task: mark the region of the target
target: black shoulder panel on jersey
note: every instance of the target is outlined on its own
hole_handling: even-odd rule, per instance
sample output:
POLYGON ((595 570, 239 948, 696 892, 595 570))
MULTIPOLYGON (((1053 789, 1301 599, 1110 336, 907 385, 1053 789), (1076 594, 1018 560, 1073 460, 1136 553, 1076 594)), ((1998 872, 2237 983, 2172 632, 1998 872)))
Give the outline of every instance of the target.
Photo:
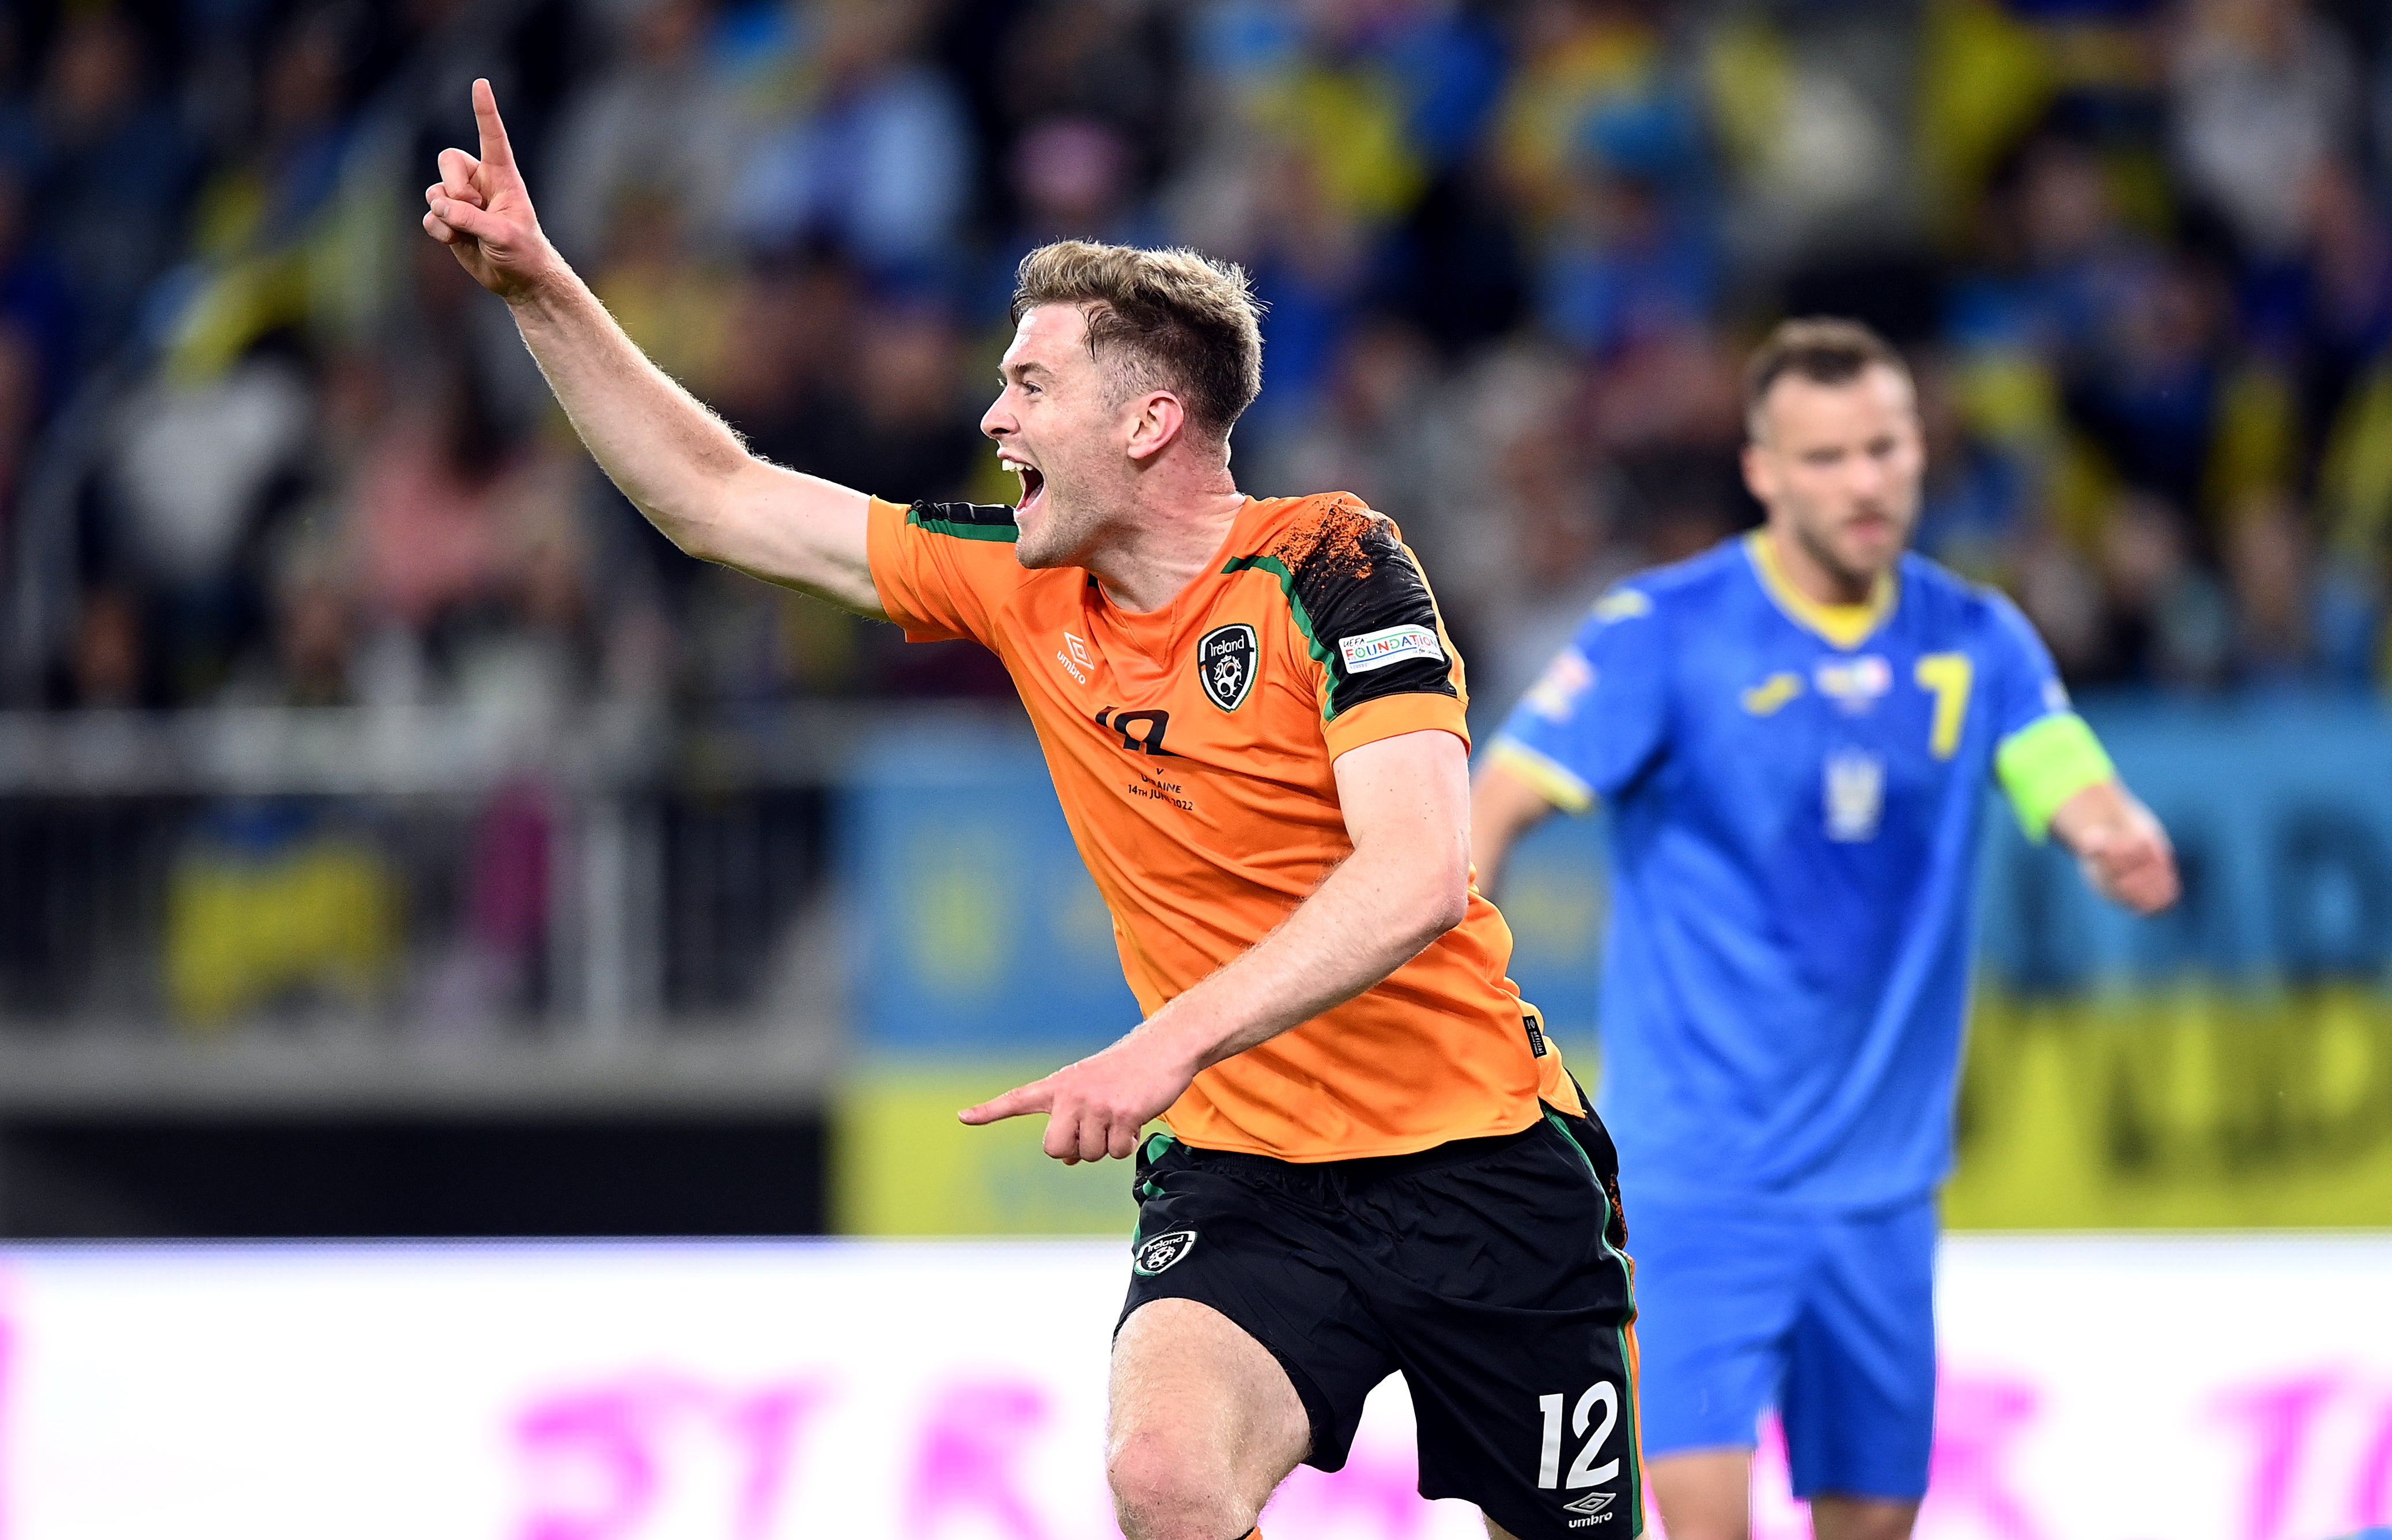
POLYGON ((1260 568, 1279 576, 1299 626, 1330 676, 1331 687, 1325 716, 1331 718, 1369 700, 1408 692, 1458 696, 1428 586, 1385 521, 1351 505, 1339 505, 1318 524, 1289 532, 1266 553, 1237 558, 1224 571, 1260 568))
POLYGON ((1013 543, 1019 538, 1012 507, 1002 505, 976 505, 968 503, 916 501, 908 508, 905 522, 928 531, 960 538, 1013 543))

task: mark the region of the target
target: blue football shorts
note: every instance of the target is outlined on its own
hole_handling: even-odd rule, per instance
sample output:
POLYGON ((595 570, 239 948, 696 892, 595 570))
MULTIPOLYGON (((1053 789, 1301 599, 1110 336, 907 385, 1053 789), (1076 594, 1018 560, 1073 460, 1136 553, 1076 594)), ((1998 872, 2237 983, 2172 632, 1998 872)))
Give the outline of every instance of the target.
POLYGON ((1795 1495, 1916 1500, 1926 1491, 1932 1441, 1935 1378, 1932 1281, 1938 1225, 1932 1196, 1860 1213, 1769 1215, 1763 1210, 1635 1194, 1629 1238, 1639 1306, 1640 1380, 1646 1456, 1755 1445, 1761 1412, 1774 1404, 1784 1423, 1795 1495))

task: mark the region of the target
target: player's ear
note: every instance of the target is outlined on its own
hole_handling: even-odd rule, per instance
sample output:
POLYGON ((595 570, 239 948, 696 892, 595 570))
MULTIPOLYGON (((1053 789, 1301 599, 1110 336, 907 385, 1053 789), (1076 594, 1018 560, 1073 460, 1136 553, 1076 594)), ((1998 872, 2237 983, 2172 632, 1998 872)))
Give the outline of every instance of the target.
POLYGON ((1150 459, 1180 436, 1186 426, 1185 408, 1175 395, 1166 391, 1150 392, 1131 405, 1134 410, 1126 449, 1133 460, 1150 459))
POLYGON ((1767 506, 1777 490, 1774 468, 1764 448, 1756 441, 1748 439, 1741 451, 1740 463, 1745 485, 1756 500, 1767 506))

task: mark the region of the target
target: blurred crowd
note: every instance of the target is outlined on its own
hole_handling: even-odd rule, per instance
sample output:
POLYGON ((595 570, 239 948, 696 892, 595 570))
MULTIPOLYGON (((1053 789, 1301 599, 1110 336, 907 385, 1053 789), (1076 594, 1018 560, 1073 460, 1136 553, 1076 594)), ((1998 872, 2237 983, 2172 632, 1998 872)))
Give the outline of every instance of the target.
POLYGON ((506 317, 416 225, 439 147, 473 144, 466 83, 492 77, 548 231, 643 345, 774 459, 892 498, 1011 498, 974 425, 994 387, 1014 262, 1060 236, 1189 244, 1247 264, 1268 305, 1265 394, 1235 435, 1236 472, 1249 492, 1352 488, 1400 522, 1436 583, 1485 709, 1502 709, 1609 581, 1721 538, 1757 516, 1736 476, 1741 353, 1780 315, 1840 312, 1874 321, 1917 359, 1932 449, 1923 549, 2020 598, 2076 683, 2190 689, 2383 685, 2392 540, 2392 11, 2373 0, 91 0, 0 12, 0 648, 14 705, 449 702, 506 712, 608 696, 722 716, 800 696, 993 693, 1003 679, 977 648, 927 647, 671 552, 604 483, 560 421, 506 317))

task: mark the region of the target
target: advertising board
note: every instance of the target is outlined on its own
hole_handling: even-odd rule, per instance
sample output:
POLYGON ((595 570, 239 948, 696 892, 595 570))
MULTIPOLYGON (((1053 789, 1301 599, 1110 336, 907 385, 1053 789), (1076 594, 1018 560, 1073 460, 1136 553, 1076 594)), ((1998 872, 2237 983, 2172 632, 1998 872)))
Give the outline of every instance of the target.
MULTIPOLYGON (((0 1530, 10 1540, 1113 1540, 1100 1462, 1105 1354, 1127 1266, 1121 1244, 1067 1241, 19 1249, 0 1255, 0 1530)), ((1959 1237, 1944 1258, 1942 1419, 1922 1540, 2320 1540, 2392 1521, 2392 1236, 2270 1238, 1959 1237)), ((1395 1380, 1380 1390, 1346 1469, 1298 1472, 1265 1523, 1277 1540, 1462 1540, 1482 1534, 1469 1508, 1414 1497, 1408 1402, 1395 1380)), ((1807 1531, 1773 1444, 1763 1446, 1757 1540, 1796 1540, 1807 1531)))

